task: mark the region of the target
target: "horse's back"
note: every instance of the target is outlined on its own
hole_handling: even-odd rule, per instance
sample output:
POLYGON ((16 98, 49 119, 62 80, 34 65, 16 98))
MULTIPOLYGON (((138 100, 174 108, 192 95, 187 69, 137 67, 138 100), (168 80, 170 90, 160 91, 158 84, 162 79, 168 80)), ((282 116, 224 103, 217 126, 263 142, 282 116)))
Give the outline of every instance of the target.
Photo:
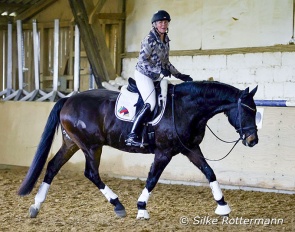
MULTIPOLYGON (((119 134, 127 135, 127 123, 116 118, 114 111, 117 98, 119 92, 102 89, 96 89, 98 90, 85 91, 69 98, 62 109, 60 115, 61 124, 69 137, 73 139, 77 145, 81 148, 91 147, 93 145, 110 145, 113 138, 117 138, 119 134)), ((113 147, 118 147, 118 139, 116 139, 116 145, 112 144, 113 147)), ((122 141, 120 145, 123 146, 122 141)))
POLYGON ((112 91, 105 89, 94 89, 96 90, 91 90, 79 93, 70 97, 66 102, 63 107, 60 115, 61 121, 65 120, 68 121, 87 120, 91 121, 95 115, 97 117, 101 116, 106 115, 112 114, 115 104, 119 92, 112 91))
POLYGON ((90 108, 99 106, 105 102, 116 102, 117 97, 119 93, 119 92, 112 91, 105 89, 93 89, 95 90, 90 90, 83 92, 77 94, 70 97, 65 104, 65 107, 70 106, 71 106, 71 108, 79 107, 83 108, 85 107, 90 108))
POLYGON ((75 101, 79 101, 82 99, 83 101, 87 99, 89 100, 93 99, 96 101, 113 100, 115 101, 119 93, 119 92, 114 91, 105 89, 92 89, 94 90, 90 90, 79 93, 70 97, 69 100, 75 101))

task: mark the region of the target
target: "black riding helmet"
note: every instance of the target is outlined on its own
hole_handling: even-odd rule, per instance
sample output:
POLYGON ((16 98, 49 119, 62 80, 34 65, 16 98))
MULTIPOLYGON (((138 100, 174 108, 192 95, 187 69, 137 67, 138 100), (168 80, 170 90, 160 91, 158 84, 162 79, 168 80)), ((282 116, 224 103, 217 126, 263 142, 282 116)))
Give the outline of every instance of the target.
POLYGON ((153 23, 157 21, 168 20, 169 23, 171 20, 169 13, 164 10, 160 10, 156 12, 155 12, 151 20, 151 23, 153 23))

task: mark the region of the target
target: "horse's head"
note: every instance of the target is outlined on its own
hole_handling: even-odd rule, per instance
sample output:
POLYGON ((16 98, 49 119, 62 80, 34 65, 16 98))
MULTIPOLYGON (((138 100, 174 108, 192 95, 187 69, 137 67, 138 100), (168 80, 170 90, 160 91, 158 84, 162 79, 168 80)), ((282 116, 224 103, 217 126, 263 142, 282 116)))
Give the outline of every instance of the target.
POLYGON ((243 91, 238 100, 237 104, 232 107, 227 111, 225 112, 231 125, 233 125, 238 133, 240 134, 240 138, 245 146, 252 147, 258 143, 258 139, 256 121, 256 105, 253 98, 257 90, 258 86, 250 92, 248 87, 243 91))

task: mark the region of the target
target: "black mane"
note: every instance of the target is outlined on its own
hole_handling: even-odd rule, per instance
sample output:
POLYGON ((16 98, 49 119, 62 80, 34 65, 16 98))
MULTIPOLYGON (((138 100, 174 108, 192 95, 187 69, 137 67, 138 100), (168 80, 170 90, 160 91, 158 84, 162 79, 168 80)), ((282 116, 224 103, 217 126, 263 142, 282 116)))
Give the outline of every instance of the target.
POLYGON ((237 88, 227 84, 216 81, 195 81, 193 82, 186 82, 178 85, 177 89, 177 93, 181 93, 184 95, 191 95, 191 98, 209 101, 214 100, 224 101, 231 102, 236 102, 239 97, 242 91, 237 88))

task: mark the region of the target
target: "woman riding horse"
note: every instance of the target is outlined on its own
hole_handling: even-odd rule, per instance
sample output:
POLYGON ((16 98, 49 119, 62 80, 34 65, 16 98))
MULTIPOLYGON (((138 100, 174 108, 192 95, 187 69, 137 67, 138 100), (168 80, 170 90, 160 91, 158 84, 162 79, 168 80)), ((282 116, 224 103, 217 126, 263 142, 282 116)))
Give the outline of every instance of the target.
MULTIPOLYGON (((169 84, 166 107, 163 116, 157 125, 153 126, 155 135, 154 148, 154 159, 147 177, 145 186, 137 201, 138 212, 137 217, 148 219, 147 202, 162 173, 173 157, 181 153, 204 174, 208 181, 217 205, 215 213, 219 215, 226 215, 230 213, 230 208, 225 200, 214 172, 204 157, 200 145, 204 137, 207 121, 218 113, 224 112, 229 122, 237 131, 244 145, 252 147, 258 143, 257 129, 255 120, 256 106, 253 97, 258 87, 249 92, 249 88, 241 90, 226 84, 210 81, 198 82, 186 82, 175 85, 169 84)), ((124 151, 134 153, 151 153, 148 147, 143 148, 131 146, 126 146, 124 139, 133 124, 119 119, 113 114, 119 92, 102 89, 96 89, 79 93, 68 98, 62 98, 54 106, 49 116, 35 155, 29 170, 19 189, 18 194, 23 196, 31 192, 39 177, 46 163, 56 130, 61 125, 63 141, 62 145, 57 153, 48 163, 46 174, 35 198, 35 203, 30 208, 30 217, 36 217, 40 210, 42 204, 45 200, 52 181, 62 167, 80 148, 83 152, 86 160, 84 174, 103 194, 114 207, 115 213, 121 217, 125 216, 126 212, 118 197, 100 178, 99 169, 103 146, 109 146, 124 151)))
POLYGON ((188 75, 182 74, 169 62, 169 46, 168 27, 171 20, 170 16, 165 10, 159 10, 151 18, 152 28, 148 35, 142 40, 138 61, 135 70, 134 76, 138 89, 145 104, 135 117, 131 131, 128 135, 126 141, 126 145, 131 146, 143 146, 140 136, 143 127, 142 126, 156 106, 156 97, 154 89, 154 81, 160 80, 160 74, 166 77, 172 75, 184 81, 192 81, 192 78, 188 75))

